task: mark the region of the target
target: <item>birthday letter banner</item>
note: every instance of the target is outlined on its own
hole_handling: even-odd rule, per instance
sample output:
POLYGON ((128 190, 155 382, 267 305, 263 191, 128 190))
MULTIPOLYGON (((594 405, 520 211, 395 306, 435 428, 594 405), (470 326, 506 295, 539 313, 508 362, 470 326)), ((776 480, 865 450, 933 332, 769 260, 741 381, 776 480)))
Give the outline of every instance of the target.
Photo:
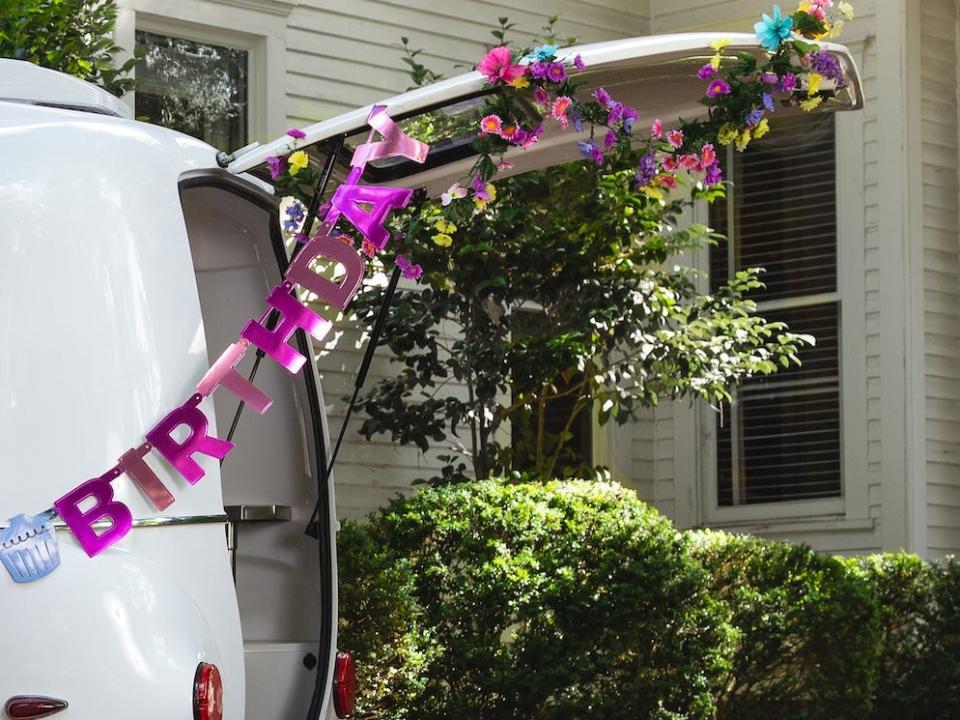
POLYGON ((300 302, 294 292, 296 288, 310 292, 334 307, 344 311, 356 293, 364 276, 365 264, 348 237, 335 229, 341 217, 350 222, 377 251, 384 249, 390 236, 384 224, 390 211, 406 207, 413 193, 411 189, 359 185, 364 168, 369 161, 400 156, 422 164, 430 147, 409 137, 386 115, 385 106, 374 106, 367 120, 371 130, 367 142, 355 148, 347 180, 337 188, 317 233, 307 240, 286 271, 282 282, 269 291, 263 316, 247 321, 239 336, 211 366, 196 387, 196 392, 145 434, 145 442, 123 453, 114 467, 70 490, 53 503, 53 508, 31 517, 21 514, 11 518, 11 525, 0 534, 0 559, 15 582, 32 582, 52 572, 61 563, 52 520, 58 513, 91 559, 119 541, 130 531, 133 521, 130 509, 114 498, 112 482, 125 473, 159 511, 169 507, 176 499, 145 461, 146 455, 156 452, 192 486, 200 482, 206 473, 193 456, 200 454, 223 460, 234 447, 233 443, 208 435, 209 422, 199 403, 223 387, 263 416, 273 400, 235 369, 252 345, 257 347, 292 374, 299 373, 307 359, 288 343, 299 328, 320 340, 331 330, 332 323, 300 302), (338 283, 310 269, 311 263, 320 258, 337 262, 346 270, 338 283), (185 440, 175 440, 173 432, 184 425, 190 430, 185 440), (272 329, 266 320, 274 310, 281 318, 272 329), (94 524, 109 519, 109 527, 97 533, 94 524), (383 138, 373 143, 376 132, 383 138))

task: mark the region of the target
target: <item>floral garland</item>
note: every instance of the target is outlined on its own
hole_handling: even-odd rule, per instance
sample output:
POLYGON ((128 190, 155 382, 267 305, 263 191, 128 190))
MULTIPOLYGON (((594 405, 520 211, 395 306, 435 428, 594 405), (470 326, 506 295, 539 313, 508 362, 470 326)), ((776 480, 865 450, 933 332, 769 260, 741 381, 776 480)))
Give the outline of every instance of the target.
MULTIPOLYGON (((657 202, 682 183, 693 181, 710 188, 723 182, 717 146, 734 145, 739 152, 769 131, 768 116, 781 104, 812 111, 845 84, 840 61, 813 41, 839 36, 845 21, 854 18, 852 5, 832 0, 803 0, 793 14, 785 17, 778 5, 753 26, 766 55, 762 59, 746 51, 731 58, 723 55, 731 40, 711 42, 712 58, 696 72, 699 79, 707 83, 701 103, 709 109, 705 120, 681 121, 669 129, 658 118, 645 135, 633 131, 638 112, 613 98, 601 87, 588 98, 581 98, 572 76, 586 67, 580 56, 562 60, 557 46, 551 44, 516 52, 504 45, 492 48, 475 67, 498 92, 488 96, 477 116, 478 137, 473 145, 479 155, 468 177, 442 192, 439 205, 425 207, 423 216, 435 231, 430 238, 438 248, 451 248, 458 225, 496 200, 496 186, 491 182, 499 172, 513 167, 504 154, 513 147, 529 148, 540 140, 548 121, 588 136, 576 141, 581 157, 605 167, 639 156, 635 174, 635 188, 657 202), (529 119, 530 100, 538 115, 532 124, 529 119), (473 203, 457 202, 469 197, 473 203)), ((299 149, 288 157, 268 157, 272 178, 283 189, 314 177, 306 153, 299 149)), ((395 262, 407 279, 420 279, 424 269, 409 259, 411 237, 399 239, 395 262)), ((303 205, 296 201, 287 211, 286 230, 295 231, 303 220, 303 205)), ((295 140, 304 138, 301 130, 287 132, 295 140)), ((364 251, 371 255, 376 251, 364 246, 364 251)))

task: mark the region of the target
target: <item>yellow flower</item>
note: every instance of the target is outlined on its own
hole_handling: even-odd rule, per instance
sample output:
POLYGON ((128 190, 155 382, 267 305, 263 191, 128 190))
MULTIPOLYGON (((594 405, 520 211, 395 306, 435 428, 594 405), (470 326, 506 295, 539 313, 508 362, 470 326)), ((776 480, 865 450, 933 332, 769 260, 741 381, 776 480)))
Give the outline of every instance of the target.
POLYGON ((440 233, 433 236, 432 237, 433 242, 437 245, 441 247, 449 247, 452 243, 452 237, 448 234, 440 233))
POLYGON ((844 19, 838 19, 832 26, 830 30, 827 34, 827 38, 835 38, 842 34, 845 23, 844 19))
POLYGON ((732 43, 732 39, 728 38, 724 38, 719 40, 716 40, 710 43, 710 48, 714 50, 719 53, 720 52, 727 47, 732 43))
POLYGON ((718 53, 711 57, 709 62, 710 66, 715 70, 719 69, 721 62, 722 56, 718 53))
POLYGON ((446 234, 451 234, 457 231, 457 226, 453 223, 445 220, 441 218, 437 220, 435 224, 435 228, 441 233, 446 234))
POLYGON ((305 168, 309 165, 309 159, 307 155, 302 149, 291 154, 288 159, 289 167, 289 174, 292 176, 296 175, 299 171, 305 168))
POLYGON ((820 105, 823 99, 822 96, 815 96, 804 100, 799 103, 800 106, 803 110, 808 112, 820 105))
POLYGON ((751 133, 749 129, 744 129, 739 135, 736 142, 736 149, 741 152, 745 149, 751 140, 751 133))
POLYGON ((495 186, 491 183, 487 183, 485 188, 487 193, 489 196, 489 200, 491 201, 495 200, 497 196, 497 192, 495 186))
POLYGON ((527 88, 530 84, 529 81, 525 75, 521 75, 509 81, 508 84, 512 87, 519 89, 527 88))
POLYGON ((719 129, 717 138, 719 143, 722 145, 728 145, 736 140, 739 134, 736 128, 730 124, 725 124, 719 129))
POLYGON ((760 121, 753 129, 753 135, 754 139, 760 139, 769 132, 769 126, 768 119, 765 117, 760 120, 760 121))
POLYGON ((654 199, 663 201, 664 196, 662 190, 654 186, 645 186, 641 188, 641 192, 654 199))
POLYGON ((811 96, 815 95, 819 91, 822 81, 822 77, 819 73, 813 72, 808 75, 808 95, 811 96))
POLYGON ((842 15, 848 20, 853 20, 855 15, 853 7, 850 3, 845 1, 841 1, 838 5, 838 8, 842 15))

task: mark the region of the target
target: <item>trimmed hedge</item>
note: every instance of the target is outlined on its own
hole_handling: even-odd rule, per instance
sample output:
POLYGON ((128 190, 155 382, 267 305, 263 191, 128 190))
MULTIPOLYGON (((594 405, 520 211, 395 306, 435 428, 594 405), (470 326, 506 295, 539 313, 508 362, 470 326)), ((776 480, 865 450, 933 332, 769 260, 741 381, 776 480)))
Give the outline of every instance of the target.
POLYGON ((680 533, 632 492, 614 484, 579 481, 532 484, 486 481, 424 490, 395 502, 363 524, 345 523, 340 535, 340 645, 358 661, 358 717, 385 720, 449 718, 473 719, 692 718, 807 720, 834 718, 955 718, 960 716, 960 565, 935 566, 903 553, 860 559, 835 559, 799 546, 713 532, 680 533))

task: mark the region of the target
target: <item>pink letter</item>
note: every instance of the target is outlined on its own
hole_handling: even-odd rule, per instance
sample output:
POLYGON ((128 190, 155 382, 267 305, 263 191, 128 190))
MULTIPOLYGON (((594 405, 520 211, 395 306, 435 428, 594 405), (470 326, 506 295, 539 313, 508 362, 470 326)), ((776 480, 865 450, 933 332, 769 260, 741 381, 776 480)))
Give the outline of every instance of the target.
POLYGON ((287 344, 288 340, 298 328, 303 328, 318 340, 322 340, 332 327, 331 323, 300 303, 289 294, 293 283, 286 282, 273 288, 267 297, 267 302, 282 314, 283 318, 273 330, 267 330, 263 325, 266 315, 259 321, 249 320, 242 330, 241 336, 260 348, 290 372, 296 375, 307 359, 287 344))
POLYGON ((234 446, 231 442, 224 441, 207 435, 208 420, 202 411, 197 407, 202 399, 201 394, 194 394, 185 404, 175 409, 146 434, 147 439, 160 454, 191 484, 196 484, 206 474, 201 466, 191 457, 197 452, 222 460, 234 446), (182 425, 187 425, 192 432, 181 444, 173 439, 172 432, 182 425))
POLYGON ((341 309, 345 309, 356 292, 363 278, 365 269, 364 261, 352 247, 341 240, 325 234, 315 236, 299 253, 286 272, 285 277, 289 280, 314 293, 325 301, 341 309), (342 281, 338 284, 309 269, 310 262, 321 256, 339 262, 345 267, 345 274, 342 281))
POLYGON ((387 215, 391 210, 406 207, 413 193, 412 189, 383 187, 351 184, 342 184, 336 190, 332 198, 332 205, 338 210, 379 250, 383 249, 390 237, 383 225, 387 215), (372 206, 369 212, 360 208, 359 203, 372 206))
POLYGON ((174 497, 153 471, 146 463, 143 458, 151 451, 152 447, 148 442, 137 448, 129 450, 120 457, 119 465, 123 472, 127 474, 155 506, 158 510, 163 510, 174 502, 174 497))
POLYGON ((248 340, 239 340, 228 347, 211 367, 198 384, 196 389, 202 396, 206 397, 212 394, 218 386, 222 385, 232 392, 235 396, 262 415, 267 411, 272 404, 272 399, 235 370, 235 367, 243 357, 249 345, 248 340))
POLYGON ((93 557, 122 539, 129 531, 132 526, 132 516, 130 511, 124 504, 113 500, 113 491, 109 480, 119 475, 119 469, 115 468, 98 478, 89 480, 69 492, 54 503, 56 510, 70 528, 74 535, 89 557, 93 557), (111 520, 111 526, 98 535, 91 525, 104 518, 111 520), (96 498, 95 506, 86 511, 80 511, 80 503, 90 497, 96 498))
POLYGON ((367 121, 371 128, 376 130, 383 136, 384 140, 379 142, 369 142, 359 145, 355 151, 350 164, 355 167, 362 166, 370 161, 389 157, 402 156, 419 163, 423 163, 426 159, 429 149, 428 144, 415 140, 404 133, 385 112, 386 106, 377 105, 372 108, 367 121))

